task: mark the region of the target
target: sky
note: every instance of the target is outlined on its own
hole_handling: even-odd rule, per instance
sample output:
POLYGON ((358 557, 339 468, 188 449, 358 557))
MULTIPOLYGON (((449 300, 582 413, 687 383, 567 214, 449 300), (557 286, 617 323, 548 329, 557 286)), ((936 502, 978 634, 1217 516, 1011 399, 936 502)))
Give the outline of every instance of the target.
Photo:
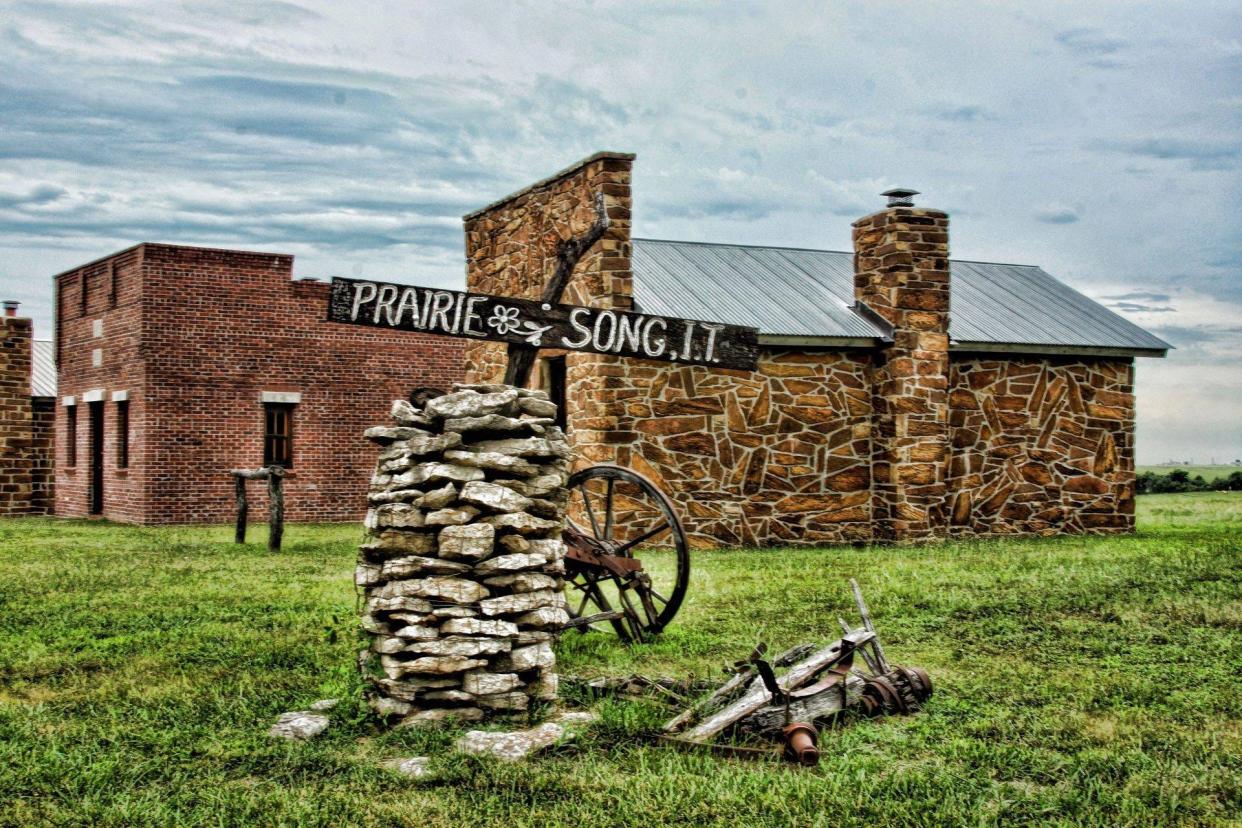
POLYGON ((644 237, 849 250, 851 220, 883 207, 880 191, 903 185, 922 191, 918 204, 949 211, 954 258, 1035 264, 1176 346, 1166 360, 1137 359, 1137 461, 1242 459, 1242 225, 1233 214, 1242 192, 1242 6, 1235 2, 978 3, 590 2, 249 2, 238 0, 79 3, 0 0, 0 293, 22 301, 39 337, 51 337, 51 275, 139 242, 156 241, 294 253, 296 276, 354 276, 459 288, 465 283, 461 215, 598 150, 635 152, 634 235, 644 237))

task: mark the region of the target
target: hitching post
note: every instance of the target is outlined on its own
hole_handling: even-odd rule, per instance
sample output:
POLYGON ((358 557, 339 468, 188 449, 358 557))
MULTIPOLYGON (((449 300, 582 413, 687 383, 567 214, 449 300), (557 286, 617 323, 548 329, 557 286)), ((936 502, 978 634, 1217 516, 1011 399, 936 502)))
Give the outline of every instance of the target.
POLYGON ((230 472, 235 480, 235 494, 237 506, 237 516, 235 526, 235 543, 245 543, 248 512, 248 504, 246 496, 246 480, 268 480, 269 506, 269 526, 268 551, 280 551, 283 535, 284 508, 283 479, 286 473, 284 468, 273 465, 254 470, 235 469, 230 472))

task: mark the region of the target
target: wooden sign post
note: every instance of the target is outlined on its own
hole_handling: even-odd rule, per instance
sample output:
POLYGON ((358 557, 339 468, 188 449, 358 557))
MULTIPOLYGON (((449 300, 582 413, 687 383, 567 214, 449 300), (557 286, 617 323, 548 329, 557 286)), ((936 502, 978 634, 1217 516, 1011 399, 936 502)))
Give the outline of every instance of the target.
POLYGON ((558 304, 578 260, 606 231, 608 223, 601 198, 596 201, 597 222, 584 236, 562 242, 557 252, 558 266, 540 301, 364 280, 337 278, 332 279, 327 319, 335 322, 509 343, 509 362, 504 384, 525 386, 538 348, 550 348, 745 370, 754 370, 758 355, 758 332, 755 328, 608 309, 558 304))
POLYGON ((600 309, 438 289, 339 278, 332 281, 329 321, 511 343, 528 349, 551 348, 738 369, 754 369, 758 350, 756 329, 731 325, 607 309, 600 309))

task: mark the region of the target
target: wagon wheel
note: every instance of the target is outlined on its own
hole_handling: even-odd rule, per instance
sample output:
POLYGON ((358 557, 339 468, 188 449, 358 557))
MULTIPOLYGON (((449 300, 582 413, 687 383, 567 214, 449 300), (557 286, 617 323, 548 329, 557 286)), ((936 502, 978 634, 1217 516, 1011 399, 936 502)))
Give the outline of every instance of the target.
POLYGON ((622 640, 647 640, 662 631, 679 609, 689 581, 689 555, 685 532, 668 498, 648 478, 627 468, 606 464, 593 466, 573 474, 568 482, 570 497, 565 536, 567 546, 566 571, 570 617, 577 619, 601 613, 613 613, 610 623, 622 640))

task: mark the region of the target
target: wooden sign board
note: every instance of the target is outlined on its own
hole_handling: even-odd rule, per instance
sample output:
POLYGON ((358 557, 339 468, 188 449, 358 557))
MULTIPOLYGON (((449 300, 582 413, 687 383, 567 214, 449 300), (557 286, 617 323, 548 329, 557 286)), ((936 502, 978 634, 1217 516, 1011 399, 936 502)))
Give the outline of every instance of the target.
POLYGON ((517 344, 530 348, 547 348, 747 370, 755 369, 758 355, 757 328, 629 312, 549 303, 538 301, 372 281, 333 278, 331 286, 328 321, 517 344))

